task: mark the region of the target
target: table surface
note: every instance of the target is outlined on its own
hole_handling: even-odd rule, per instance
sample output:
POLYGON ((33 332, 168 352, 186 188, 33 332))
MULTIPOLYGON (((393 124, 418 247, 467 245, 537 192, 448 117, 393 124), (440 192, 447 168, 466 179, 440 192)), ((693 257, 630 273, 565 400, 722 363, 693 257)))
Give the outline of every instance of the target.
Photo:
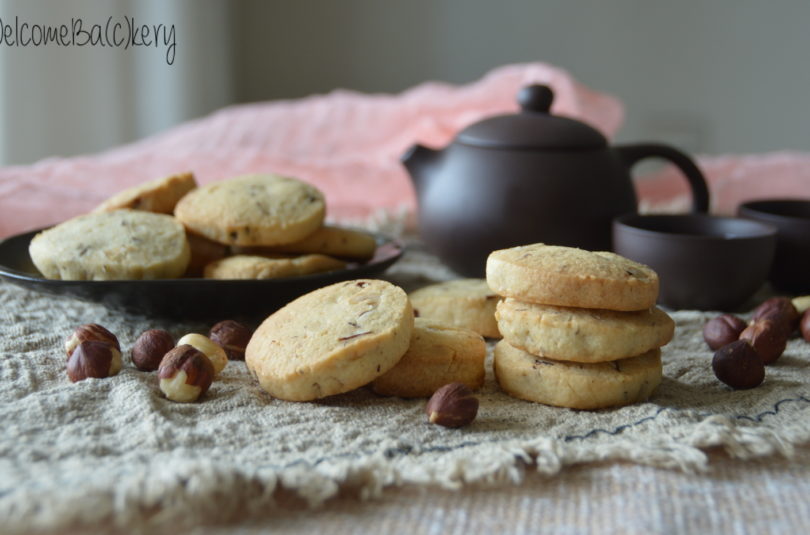
MULTIPOLYGON (((601 533, 606 534, 651 533, 725 534, 806 533, 810 524, 810 446, 795 450, 794 458, 772 457, 747 460, 732 459, 719 451, 710 452, 711 461, 707 473, 693 474, 626 463, 608 463, 577 466, 550 478, 528 471, 522 484, 493 487, 466 487, 457 491, 408 487, 387 489, 379 499, 362 500, 349 488, 316 510, 311 510, 293 495, 282 492, 277 494, 277 506, 262 513, 226 519, 216 525, 196 525, 192 533, 221 534, 283 533, 318 533, 343 534, 368 533, 431 533, 450 535, 548 533, 563 534, 601 533)), ((96 530, 80 529, 60 533, 112 532, 103 525, 96 530)))

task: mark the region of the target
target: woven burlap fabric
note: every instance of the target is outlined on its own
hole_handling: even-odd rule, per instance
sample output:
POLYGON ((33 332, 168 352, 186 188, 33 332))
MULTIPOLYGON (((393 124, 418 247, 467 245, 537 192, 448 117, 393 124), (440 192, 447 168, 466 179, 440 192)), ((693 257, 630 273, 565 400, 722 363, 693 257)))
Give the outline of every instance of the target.
MULTIPOLYGON (((361 496, 377 495, 385 486, 409 484, 453 487, 471 483, 519 482, 527 469, 554 475, 569 466, 590 461, 621 460, 698 472, 707 466, 706 448, 718 445, 737 458, 792 453, 793 445, 810 442, 810 344, 794 338, 778 363, 768 368, 764 385, 750 391, 733 391, 716 381, 710 369, 711 354, 701 339, 702 324, 712 313, 675 311, 676 339, 663 350, 665 379, 649 402, 619 409, 586 412, 548 407, 510 398, 499 390, 490 373, 480 395, 481 409, 474 424, 454 431, 426 423, 423 401, 379 397, 364 389, 312 403, 291 403, 273 399, 259 388, 241 362, 231 362, 200 404, 175 404, 161 396, 155 375, 138 371, 128 363, 115 378, 70 383, 65 374, 64 338, 79 323, 100 322, 118 335, 126 354, 139 333, 147 328, 164 327, 175 335, 207 331, 207 324, 161 322, 152 318, 127 315, 97 305, 35 293, 0 282, 0 515, 8 532, 102 523, 131 530, 183 525, 190 521, 268 509, 278 488, 291 489, 316 506, 346 486, 356 489, 361 496)), ((408 289, 453 276, 430 256, 413 249, 385 276, 408 289)))

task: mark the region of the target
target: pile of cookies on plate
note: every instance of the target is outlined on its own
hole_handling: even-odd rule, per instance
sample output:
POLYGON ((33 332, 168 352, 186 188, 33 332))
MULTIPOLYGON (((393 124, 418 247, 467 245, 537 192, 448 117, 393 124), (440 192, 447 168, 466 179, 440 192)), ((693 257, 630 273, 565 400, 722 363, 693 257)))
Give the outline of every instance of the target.
POLYGON ((79 216, 38 234, 30 241, 29 252, 34 264, 46 278, 72 280, 150 279, 204 276, 217 279, 255 279, 288 277, 342 269, 350 262, 361 262, 372 258, 376 248, 375 238, 367 233, 323 224, 326 208, 323 194, 313 186, 297 179, 271 174, 246 175, 198 187, 191 172, 159 179, 124 191, 107 200, 90 213, 79 216))

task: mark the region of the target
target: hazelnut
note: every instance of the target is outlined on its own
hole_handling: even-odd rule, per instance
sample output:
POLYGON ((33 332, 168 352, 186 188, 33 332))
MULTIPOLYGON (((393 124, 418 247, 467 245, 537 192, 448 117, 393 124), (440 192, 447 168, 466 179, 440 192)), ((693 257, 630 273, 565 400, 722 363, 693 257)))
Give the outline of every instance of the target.
POLYGON ((760 356, 765 364, 770 364, 776 361, 786 349, 787 337, 784 327, 768 319, 761 319, 749 325, 740 335, 739 339, 748 341, 760 356))
POLYGON ((105 378, 116 374, 120 371, 122 364, 120 351, 110 344, 104 341, 92 340, 87 340, 78 344, 72 352, 67 362, 67 375, 72 382, 77 382, 89 378, 105 378))
POLYGON ((712 358, 712 368, 717 378, 725 384, 735 389, 749 389, 760 385, 764 379, 765 369, 762 359, 752 345, 747 340, 737 340, 717 350, 712 358))
POLYGON ((204 335, 192 333, 184 336, 177 342, 178 346, 185 344, 190 345, 205 355, 211 362, 214 368, 214 375, 218 375, 223 370, 227 363, 228 359, 223 348, 204 335))
POLYGON ((202 352, 187 344, 182 344, 169 351, 162 360, 158 369, 159 388, 165 394, 168 399, 179 402, 190 402, 195 401, 209 389, 214 377, 214 368, 212 363, 202 352))
POLYGON ((233 320, 223 320, 214 325, 209 332, 209 338, 223 348, 230 360, 244 360, 245 356, 245 349, 252 335, 252 331, 245 326, 233 320))
POLYGON ((469 424, 476 418, 479 402, 469 387, 461 383, 456 382, 445 385, 434 392, 427 404, 426 411, 430 422, 446 427, 459 427, 469 424))
POLYGON ((68 358, 77 346, 82 342, 92 340, 105 342, 111 345, 120 352, 120 345, 117 337, 103 326, 96 324, 86 324, 78 326, 75 330, 66 340, 64 345, 68 358))
POLYGON ((751 322, 754 323, 760 320, 766 319, 771 321, 779 327, 785 330, 786 336, 790 336, 797 328, 801 317, 797 309, 792 302, 790 298, 784 297, 773 297, 765 301, 756 308, 753 313, 751 322))
POLYGON ((803 296, 794 297, 791 301, 794 306, 800 314, 804 314, 806 310, 810 309, 810 295, 805 295, 803 296))
POLYGON ((139 370, 146 371, 152 371, 157 370, 164 355, 172 349, 175 345, 173 337, 167 331, 160 329, 151 329, 143 332, 136 340, 131 350, 131 359, 133 363, 139 370))
POLYGON ((738 317, 731 314, 724 314, 708 321, 704 326, 703 331, 703 338, 711 350, 715 350, 738 339, 740 334, 747 326, 746 322, 738 317))
POLYGON ((804 312, 801 320, 800 327, 801 334, 805 341, 810 342, 810 308, 804 312))

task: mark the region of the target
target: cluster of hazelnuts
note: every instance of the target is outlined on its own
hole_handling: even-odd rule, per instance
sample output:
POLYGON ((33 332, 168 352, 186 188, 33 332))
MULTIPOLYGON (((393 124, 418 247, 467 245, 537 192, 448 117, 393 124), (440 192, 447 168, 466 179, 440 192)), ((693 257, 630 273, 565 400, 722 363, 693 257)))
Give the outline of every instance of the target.
MULTIPOLYGON (((229 360, 244 360, 244 352, 252 333, 247 327, 233 320, 224 320, 214 325, 207 336, 194 333, 183 336, 176 342, 170 333, 161 329, 152 329, 142 332, 134 343, 130 353, 132 364, 141 371, 157 371, 159 387, 169 400, 181 402, 195 401, 207 391, 214 379, 224 368, 229 360)), ((103 326, 96 324, 87 324, 77 327, 64 343, 67 356, 67 374, 72 383, 89 378, 104 378, 117 374, 122 368, 121 348, 117 337, 103 326)))
POLYGON ((784 297, 774 297, 765 301, 754 310, 749 324, 733 314, 724 314, 709 321, 704 325, 703 336, 710 349, 715 350, 712 362, 713 371, 720 381, 735 389, 751 389, 762 383, 765 375, 765 366, 776 362, 785 350, 788 340, 798 328, 803 338, 810 343, 810 309, 801 314, 791 299, 784 297))

